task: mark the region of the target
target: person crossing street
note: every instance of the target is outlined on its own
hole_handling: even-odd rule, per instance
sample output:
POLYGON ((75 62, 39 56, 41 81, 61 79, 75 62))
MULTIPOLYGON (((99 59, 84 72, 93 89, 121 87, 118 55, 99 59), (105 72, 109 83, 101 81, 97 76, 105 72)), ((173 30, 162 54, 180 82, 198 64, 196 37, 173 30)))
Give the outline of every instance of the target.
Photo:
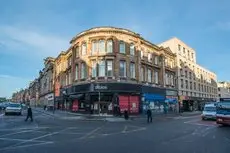
POLYGON ((148 107, 147 114, 147 123, 151 123, 150 122, 152 123, 152 112, 148 107))
POLYGON ((29 117, 30 119, 30 121, 33 122, 32 108, 29 106, 28 105, 27 114, 27 118, 24 120, 27 121, 28 119, 29 117))

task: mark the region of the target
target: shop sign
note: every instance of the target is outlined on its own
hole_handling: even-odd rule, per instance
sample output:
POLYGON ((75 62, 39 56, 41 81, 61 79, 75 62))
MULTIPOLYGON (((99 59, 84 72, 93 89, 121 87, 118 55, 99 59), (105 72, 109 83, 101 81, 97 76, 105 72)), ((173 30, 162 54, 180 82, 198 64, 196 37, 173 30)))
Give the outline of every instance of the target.
POLYGON ((177 91, 171 90, 166 90, 166 95, 177 96, 177 91))
POLYGON ((93 88, 96 90, 107 90, 109 88, 107 86, 103 85, 97 85, 93 88))

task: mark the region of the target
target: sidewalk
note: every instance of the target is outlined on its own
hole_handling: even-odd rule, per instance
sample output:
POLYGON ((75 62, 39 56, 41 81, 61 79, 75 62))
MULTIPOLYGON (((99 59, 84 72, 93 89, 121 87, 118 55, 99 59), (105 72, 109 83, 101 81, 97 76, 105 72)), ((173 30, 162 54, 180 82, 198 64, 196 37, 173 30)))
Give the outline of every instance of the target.
MULTIPOLYGON (((126 120, 122 117, 124 116, 118 117, 114 116, 105 114, 106 115, 98 114, 87 114, 68 112, 69 111, 55 110, 54 112, 51 110, 45 110, 42 108, 36 107, 38 108, 33 108, 34 111, 37 111, 53 117, 56 117, 62 119, 74 119, 92 121, 96 121, 94 120, 100 121, 98 120, 105 121, 109 121, 113 122, 118 121, 124 121, 126 120)), ((185 112, 178 114, 180 113, 174 114, 176 113, 162 114, 153 114, 153 119, 172 119, 179 116, 184 117, 200 115, 201 113, 201 111, 195 111, 193 112, 185 112)), ((142 114, 138 115, 130 115, 130 120, 146 119, 146 115, 142 114)))

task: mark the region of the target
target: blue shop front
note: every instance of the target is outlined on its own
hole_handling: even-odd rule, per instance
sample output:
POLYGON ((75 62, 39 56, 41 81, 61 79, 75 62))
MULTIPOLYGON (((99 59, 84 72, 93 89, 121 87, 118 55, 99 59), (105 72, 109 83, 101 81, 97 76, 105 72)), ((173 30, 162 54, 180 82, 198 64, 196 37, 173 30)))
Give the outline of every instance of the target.
POLYGON ((165 92, 165 101, 167 104, 168 108, 168 112, 175 113, 177 113, 179 110, 178 95, 178 91, 175 89, 167 89, 166 87, 165 92))
POLYGON ((164 88, 154 87, 146 86, 142 86, 142 94, 141 98, 142 102, 142 113, 146 113, 146 112, 148 108, 152 110, 153 113, 163 113, 165 109, 165 90, 164 88))

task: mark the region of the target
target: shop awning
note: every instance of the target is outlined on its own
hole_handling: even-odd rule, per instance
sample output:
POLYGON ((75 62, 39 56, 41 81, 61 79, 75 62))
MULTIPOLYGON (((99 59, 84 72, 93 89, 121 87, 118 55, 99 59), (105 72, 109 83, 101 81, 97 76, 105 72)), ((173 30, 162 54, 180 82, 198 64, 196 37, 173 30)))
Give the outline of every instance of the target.
POLYGON ((171 103, 177 103, 177 99, 173 98, 168 98, 164 101, 166 102, 171 103))
POLYGON ((79 99, 85 95, 83 94, 78 94, 76 95, 70 95, 69 98, 72 99, 79 99))
POLYGON ((145 99, 145 100, 152 101, 164 101, 165 99, 165 97, 160 95, 154 94, 143 94, 143 95, 145 99))

